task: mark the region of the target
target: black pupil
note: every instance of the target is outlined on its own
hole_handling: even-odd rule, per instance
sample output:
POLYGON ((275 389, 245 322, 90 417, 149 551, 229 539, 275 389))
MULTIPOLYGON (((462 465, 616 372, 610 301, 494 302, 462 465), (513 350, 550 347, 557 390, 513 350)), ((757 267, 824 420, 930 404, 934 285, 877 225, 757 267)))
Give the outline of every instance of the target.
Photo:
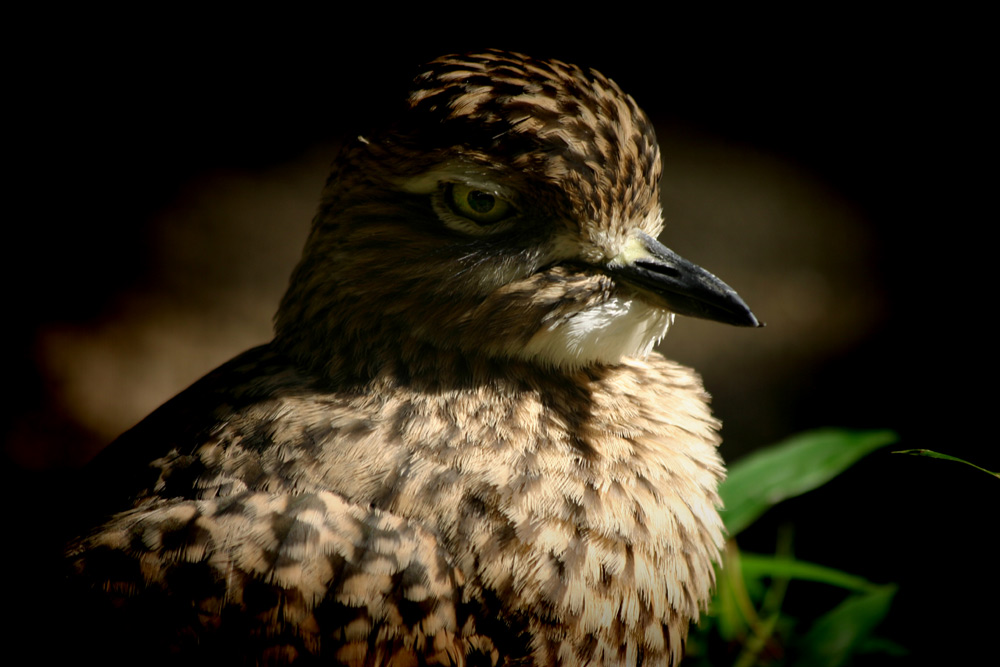
POLYGON ((474 190, 469 193, 467 197, 467 202, 471 209, 478 213, 488 213, 495 207, 495 197, 488 193, 482 191, 474 190))

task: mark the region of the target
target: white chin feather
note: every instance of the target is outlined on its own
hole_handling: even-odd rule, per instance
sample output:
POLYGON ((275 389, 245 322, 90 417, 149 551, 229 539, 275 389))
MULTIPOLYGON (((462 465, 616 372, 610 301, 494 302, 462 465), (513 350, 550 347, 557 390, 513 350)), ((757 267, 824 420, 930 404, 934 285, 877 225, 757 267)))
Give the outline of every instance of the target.
POLYGON ((666 333, 673 320, 674 314, 646 303, 636 298, 613 297, 599 305, 560 319, 538 331, 517 354, 523 358, 546 362, 558 367, 577 367, 593 363, 618 363, 625 357, 645 357, 666 333))

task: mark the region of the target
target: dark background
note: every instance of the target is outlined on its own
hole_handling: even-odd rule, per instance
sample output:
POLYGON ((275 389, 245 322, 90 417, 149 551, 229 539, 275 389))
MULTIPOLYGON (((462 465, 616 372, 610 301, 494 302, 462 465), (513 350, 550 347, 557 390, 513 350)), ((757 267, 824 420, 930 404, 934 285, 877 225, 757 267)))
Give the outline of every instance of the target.
MULTIPOLYGON (((723 453, 729 460, 800 430, 821 426, 895 429, 899 448, 931 448, 1000 470, 994 432, 994 251, 996 150, 995 55, 975 16, 838 14, 688 16, 603 6, 601 15, 565 17, 518 6, 519 17, 436 10, 390 23, 379 13, 287 17, 37 16, 14 22, 7 60, 7 140, 12 199, 6 222, 5 300, 8 312, 3 481, 11 516, 5 550, 16 593, 29 596, 27 609, 44 614, 48 563, 31 555, 51 552, 59 538, 60 490, 94 452, 150 409, 235 353, 267 338, 268 322, 297 256, 337 138, 394 104, 421 62, 443 54, 496 46, 594 67, 617 81, 655 119, 664 153, 665 243, 731 282, 769 326, 757 332, 679 321, 660 350, 701 370, 725 426, 723 453), (129 383, 102 380, 98 370, 125 356, 129 383), (254 229, 239 225, 242 210, 252 211, 254 229), (177 326, 176 312, 203 327, 177 326), (136 346, 154 332, 169 340, 136 346), (233 224, 212 226, 216 209, 233 224), (93 420, 90 400, 107 415, 93 420)), ((825 488, 777 508, 740 541, 745 548, 768 551, 778 526, 793 521, 797 556, 902 587, 883 633, 912 650, 907 664, 968 664, 998 629, 995 536, 1000 482, 963 465, 886 453, 874 454, 825 488)))

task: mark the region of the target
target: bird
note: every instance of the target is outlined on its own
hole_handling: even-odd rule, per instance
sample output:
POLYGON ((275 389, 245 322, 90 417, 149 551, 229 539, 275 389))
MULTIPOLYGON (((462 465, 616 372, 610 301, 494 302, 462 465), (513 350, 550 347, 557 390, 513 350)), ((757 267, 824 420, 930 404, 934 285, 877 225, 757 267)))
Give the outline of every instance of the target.
POLYGON ((659 194, 661 158, 652 123, 631 97, 598 71, 499 50, 440 57, 421 68, 396 110, 339 147, 303 252, 275 317, 273 341, 240 354, 166 403, 98 454, 83 480, 88 509, 65 553, 65 591, 74 655, 98 654, 106 664, 375 665, 675 665, 681 660, 688 630, 710 600, 724 535, 718 487, 726 472, 718 451, 720 428, 699 375, 652 350, 680 314, 746 327, 763 326, 733 288, 656 240, 664 226, 659 194))

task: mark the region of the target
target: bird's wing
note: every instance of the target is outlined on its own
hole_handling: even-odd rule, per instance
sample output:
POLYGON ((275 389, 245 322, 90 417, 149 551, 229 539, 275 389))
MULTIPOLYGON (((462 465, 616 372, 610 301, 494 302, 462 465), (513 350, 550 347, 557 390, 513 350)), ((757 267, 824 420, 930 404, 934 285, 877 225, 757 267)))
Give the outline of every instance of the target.
POLYGON ((474 654, 487 665, 498 659, 490 640, 478 635, 461 598, 462 580, 434 535, 419 526, 385 512, 352 504, 329 492, 278 494, 249 492, 225 498, 160 502, 116 515, 97 532, 71 547, 74 584, 84 588, 86 640, 103 652, 116 645, 123 663, 139 654, 166 656, 196 655, 198 661, 226 664, 254 663, 277 664, 319 656, 347 665, 466 664, 474 654), (118 641, 109 643, 102 635, 110 630, 118 641))

